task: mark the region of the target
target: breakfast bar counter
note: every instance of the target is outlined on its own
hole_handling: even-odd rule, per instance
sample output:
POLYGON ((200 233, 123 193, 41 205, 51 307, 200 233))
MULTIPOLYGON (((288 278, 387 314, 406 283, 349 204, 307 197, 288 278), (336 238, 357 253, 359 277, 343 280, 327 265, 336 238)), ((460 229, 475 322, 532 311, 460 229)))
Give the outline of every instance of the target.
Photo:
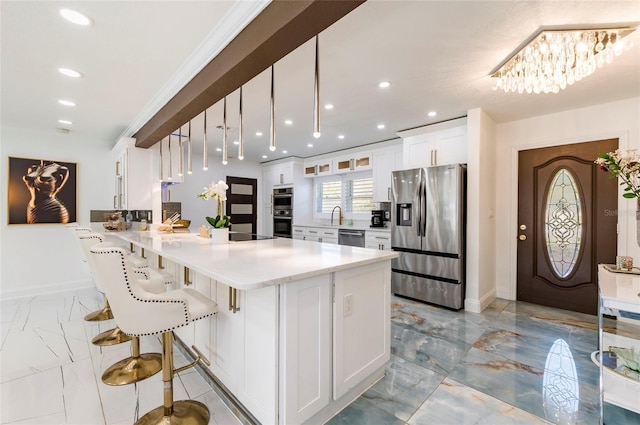
POLYGON ((202 320, 174 332, 185 345, 194 345, 209 358, 211 365, 204 369, 212 382, 227 393, 248 421, 266 424, 324 423, 381 378, 390 355, 390 292, 391 260, 397 256, 394 252, 287 239, 268 239, 215 245, 194 233, 162 233, 151 231, 105 232, 130 243, 139 254, 144 254, 152 265, 160 267, 173 274, 176 287, 192 287, 218 303, 218 313, 209 320, 202 320))

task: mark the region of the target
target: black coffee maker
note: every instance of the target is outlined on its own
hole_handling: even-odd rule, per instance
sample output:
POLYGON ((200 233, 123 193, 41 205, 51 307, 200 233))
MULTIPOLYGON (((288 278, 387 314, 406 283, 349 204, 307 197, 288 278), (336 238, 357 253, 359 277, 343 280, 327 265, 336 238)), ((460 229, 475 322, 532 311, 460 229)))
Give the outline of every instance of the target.
POLYGON ((372 210, 371 213, 372 214, 370 227, 385 227, 385 211, 383 210, 372 210))

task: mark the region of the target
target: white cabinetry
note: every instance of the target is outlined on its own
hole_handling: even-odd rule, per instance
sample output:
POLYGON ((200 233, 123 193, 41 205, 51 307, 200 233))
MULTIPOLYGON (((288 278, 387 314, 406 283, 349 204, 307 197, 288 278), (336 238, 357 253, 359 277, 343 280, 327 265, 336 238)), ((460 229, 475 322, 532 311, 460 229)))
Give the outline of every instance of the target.
POLYGON ((403 145, 397 145, 380 149, 373 152, 373 156, 375 161, 375 166, 373 169, 373 200, 376 202, 391 202, 392 171, 403 169, 403 145))
POLYGON ((150 210, 152 207, 152 186, 151 163, 152 156, 149 150, 135 147, 135 139, 131 138, 121 138, 111 151, 114 158, 114 181, 113 208, 120 210, 150 210))
POLYGON ((346 270, 335 273, 334 282, 335 299, 334 304, 334 312, 333 357, 334 361, 333 380, 333 398, 338 399, 365 377, 384 365, 390 357, 390 268, 388 263, 378 263, 373 266, 364 266, 346 270), (370 329, 376 332, 361 332, 362 329, 370 329))
POLYGON ((403 139, 403 168, 406 169, 467 162, 467 134, 466 119, 461 119, 405 131, 398 133, 403 139))
POLYGON ((367 230, 365 233, 365 246, 366 248, 382 250, 391 250, 391 235, 389 231, 383 231, 367 230))
POLYGON ((311 241, 323 243, 338 244, 338 229, 336 228, 302 226, 292 226, 292 238, 294 239, 311 241))
POLYGON ((273 234, 273 181, 274 172, 272 167, 265 167, 262 171, 262 211, 261 215, 262 219, 260 234, 272 236, 273 234))
POLYGON ((359 152, 339 157, 333 160, 333 173, 336 174, 368 170, 372 169, 373 163, 373 157, 371 152, 359 152))
POLYGON ((306 161, 304 163, 304 177, 314 177, 332 174, 332 160, 327 158, 322 160, 306 161))
POLYGON ((273 186, 292 185, 294 182, 294 163, 292 162, 275 165, 271 167, 272 175, 272 182, 273 186))
MULTIPOLYGON (((638 402, 640 398, 640 381, 637 374, 629 369, 625 369, 623 360, 614 356, 609 356, 609 347, 634 348, 637 352, 640 348, 640 299, 637 295, 640 291, 640 276, 613 272, 606 270, 604 265, 599 265, 598 271, 599 287, 599 301, 600 305, 598 317, 600 349, 592 354, 592 359, 599 365, 600 375, 601 400, 640 414, 640 408, 638 402), (619 320, 614 325, 605 327, 603 315, 617 316, 619 320), (600 360, 602 356, 609 357, 605 367, 600 360), (611 366, 617 366, 618 370, 613 370, 611 366), (611 333, 611 327, 615 328, 611 333)), ((603 416, 604 411, 600 410, 600 423, 610 423, 611 419, 603 416)))

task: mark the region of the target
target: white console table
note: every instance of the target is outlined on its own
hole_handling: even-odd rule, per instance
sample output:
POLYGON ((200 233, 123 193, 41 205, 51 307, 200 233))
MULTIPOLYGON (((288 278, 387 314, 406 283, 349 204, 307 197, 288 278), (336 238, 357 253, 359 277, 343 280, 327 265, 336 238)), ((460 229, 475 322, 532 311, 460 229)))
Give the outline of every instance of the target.
POLYGON ((600 370, 600 423, 604 424, 604 401, 640 414, 640 382, 627 377, 604 366, 601 360, 610 346, 640 349, 640 275, 624 273, 615 273, 610 271, 603 265, 599 265, 598 273, 599 281, 599 312, 598 317, 599 339, 599 358, 597 362, 600 370), (603 315, 616 316, 619 320, 619 325, 615 332, 605 329, 603 315))

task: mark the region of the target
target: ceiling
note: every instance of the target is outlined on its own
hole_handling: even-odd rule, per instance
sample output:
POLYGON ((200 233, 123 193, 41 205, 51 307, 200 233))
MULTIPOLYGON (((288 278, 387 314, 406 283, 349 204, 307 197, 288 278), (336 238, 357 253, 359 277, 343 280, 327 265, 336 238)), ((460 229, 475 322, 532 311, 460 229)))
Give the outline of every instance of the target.
MULTIPOLYGON (((631 35, 635 45, 610 64, 558 94, 522 94, 494 91, 490 72, 542 26, 640 23, 640 1, 468 1, 368 1, 320 34, 320 102, 334 104, 333 110, 321 109, 322 137, 312 138, 314 42, 313 38, 275 64, 276 152, 269 152, 269 68, 243 86, 243 123, 246 159, 261 162, 291 156, 306 157, 395 138, 399 131, 464 116, 467 110, 481 108, 499 123, 640 96, 640 30, 631 35), (387 90, 377 87, 383 79, 392 82, 387 90), (437 111, 437 117, 427 117, 428 111, 437 111)), ((267 4, 263 2, 188 1, 49 2, 1 1, 0 6, 1 19, 1 127, 36 130, 55 138, 113 146, 119 137, 132 135, 267 4), (93 18, 94 26, 80 28, 63 20, 57 12, 62 6, 75 9, 93 18), (77 69, 84 77, 73 80, 56 72, 62 66, 77 69), (76 101, 77 106, 70 108, 56 104, 61 97, 76 101), (73 125, 58 125, 58 118, 73 121, 73 125), (69 128, 69 133, 61 133, 58 127, 69 128)), ((222 142, 222 101, 207 110, 209 152, 213 152, 222 142)), ((227 97, 227 126, 230 143, 238 138, 238 89, 227 97)), ((194 151, 202 151, 203 115, 191 120, 194 151)), ((237 147, 229 145, 229 161, 236 161, 237 147)))

